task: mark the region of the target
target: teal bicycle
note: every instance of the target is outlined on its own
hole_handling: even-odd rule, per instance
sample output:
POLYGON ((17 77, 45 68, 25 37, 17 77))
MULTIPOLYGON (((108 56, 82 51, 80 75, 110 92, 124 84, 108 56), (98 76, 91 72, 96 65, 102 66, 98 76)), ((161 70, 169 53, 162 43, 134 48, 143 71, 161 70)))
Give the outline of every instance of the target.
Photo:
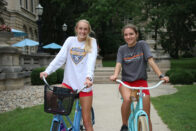
MULTIPOLYGON (((72 91, 71 89, 53 86, 50 86, 44 77, 43 76, 43 80, 45 84, 44 91, 44 110, 45 112, 54 114, 51 125, 50 131, 81 131, 85 130, 82 119, 82 110, 79 101, 79 92, 83 90, 85 87, 81 89, 76 91, 72 91), (75 100, 75 112, 73 121, 71 120, 69 116, 72 110, 73 104, 75 100), (66 119, 63 118, 64 115, 66 119), (68 124, 65 123, 66 120, 68 124)), ((94 112, 93 108, 91 108, 91 114, 92 124, 94 124, 95 123, 94 112)))
POLYGON ((148 117, 147 113, 143 110, 143 98, 145 95, 146 94, 142 93, 142 90, 149 90, 157 87, 163 83, 165 81, 163 80, 162 80, 155 85, 151 87, 146 88, 142 87, 132 87, 127 85, 120 80, 116 80, 116 82, 120 83, 124 86, 130 89, 134 89, 133 90, 132 92, 136 92, 136 96, 132 96, 132 101, 132 102, 130 106, 131 110, 131 113, 129 117, 128 124, 129 131, 149 131, 149 124, 148 117), (138 99, 138 100, 137 104, 134 104, 134 100, 133 99, 138 99), (136 97, 138 96, 139 98, 136 97))

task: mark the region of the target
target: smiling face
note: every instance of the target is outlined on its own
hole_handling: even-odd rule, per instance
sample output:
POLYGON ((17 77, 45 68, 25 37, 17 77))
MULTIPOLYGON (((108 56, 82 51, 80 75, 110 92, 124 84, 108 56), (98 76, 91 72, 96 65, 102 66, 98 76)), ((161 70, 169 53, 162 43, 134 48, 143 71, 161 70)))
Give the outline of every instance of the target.
POLYGON ((125 28, 123 33, 124 39, 125 40, 129 47, 131 47, 135 46, 135 45, 137 41, 138 35, 139 34, 135 32, 135 30, 129 27, 127 28, 125 28))
POLYGON ((88 23, 86 22, 81 20, 81 21, 78 22, 75 28, 75 31, 77 35, 79 41, 85 41, 87 37, 88 36, 90 31, 90 27, 88 23))

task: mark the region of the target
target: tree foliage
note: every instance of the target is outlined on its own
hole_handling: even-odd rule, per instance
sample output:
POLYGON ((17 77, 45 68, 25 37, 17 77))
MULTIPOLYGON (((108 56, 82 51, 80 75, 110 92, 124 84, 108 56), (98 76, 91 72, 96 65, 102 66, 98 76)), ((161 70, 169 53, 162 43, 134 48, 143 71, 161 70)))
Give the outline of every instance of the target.
POLYGON ((68 31, 66 32, 67 36, 74 35, 74 27, 77 20, 81 19, 85 19, 89 20, 93 29, 96 34, 99 46, 101 50, 101 55, 104 56, 111 53, 115 53, 120 44, 124 43, 123 42, 121 34, 121 29, 123 25, 123 21, 126 16, 130 18, 133 13, 134 8, 129 7, 134 7, 134 3, 124 0, 118 1, 120 0, 64 0, 66 1, 58 0, 46 0, 48 1, 41 0, 41 3, 44 8, 42 32, 43 36, 42 40, 44 44, 48 44, 50 42, 56 42, 62 45, 63 41, 64 41, 62 27, 61 27, 65 22, 68 26, 68 31))
POLYGON ((61 45, 62 45, 67 36, 72 35, 74 35, 74 28, 76 21, 82 12, 86 11, 87 10, 86 5, 82 0, 46 0, 40 0, 40 2, 44 8, 44 10, 42 18, 42 26, 41 30, 42 36, 42 42, 45 44, 52 43, 50 42, 55 42, 61 45), (65 33, 62 29, 62 26, 65 22, 68 26, 68 28, 66 32, 65 33))
POLYGON ((180 54, 189 54, 193 52, 193 48, 195 45, 195 38, 196 32, 194 31, 196 27, 195 23, 196 19, 196 1, 192 0, 143 0, 146 6, 145 11, 143 15, 144 20, 151 19, 149 20, 147 25, 148 29, 153 30, 154 30, 155 34, 155 40, 157 40, 157 35, 160 35, 160 42, 165 51, 169 52, 170 55, 175 58, 178 58, 180 54))
MULTIPOLYGON (((51 42, 55 42, 62 45, 64 41, 67 36, 74 35, 74 27, 77 20, 82 19, 86 19, 90 21, 92 28, 96 34, 96 36, 101 52, 100 52, 102 56, 107 56, 108 54, 115 53, 120 45, 124 43, 123 38, 121 34, 121 29, 124 24, 125 18, 129 20, 134 24, 140 27, 140 29, 145 27, 146 31, 154 32, 154 37, 155 41, 159 42, 165 50, 167 52, 173 57, 178 58, 180 53, 185 53, 183 54, 191 53, 193 48, 195 45, 195 35, 196 7, 196 0, 130 0, 79 0, 42 0, 40 1, 44 9, 42 31, 43 38, 42 40, 45 45, 51 42), (62 26, 64 22, 68 25, 68 29, 65 37, 65 32, 62 31, 62 26)), ((144 37, 140 34, 141 38, 144 37)), ((155 47, 156 50, 156 44, 155 47)))

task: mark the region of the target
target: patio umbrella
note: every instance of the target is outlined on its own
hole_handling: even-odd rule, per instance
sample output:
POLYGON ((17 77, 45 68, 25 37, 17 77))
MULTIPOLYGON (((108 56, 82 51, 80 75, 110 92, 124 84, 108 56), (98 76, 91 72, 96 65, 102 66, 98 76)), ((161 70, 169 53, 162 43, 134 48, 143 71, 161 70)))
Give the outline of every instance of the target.
POLYGON ((61 49, 62 46, 59 45, 55 43, 53 43, 43 46, 44 49, 61 49))
POLYGON ((40 44, 36 41, 28 39, 25 39, 21 41, 12 45, 14 47, 19 47, 32 46, 36 46, 40 44))
POLYGON ((28 34, 22 31, 18 30, 12 28, 11 31, 12 32, 14 33, 14 37, 18 37, 25 36, 28 34))

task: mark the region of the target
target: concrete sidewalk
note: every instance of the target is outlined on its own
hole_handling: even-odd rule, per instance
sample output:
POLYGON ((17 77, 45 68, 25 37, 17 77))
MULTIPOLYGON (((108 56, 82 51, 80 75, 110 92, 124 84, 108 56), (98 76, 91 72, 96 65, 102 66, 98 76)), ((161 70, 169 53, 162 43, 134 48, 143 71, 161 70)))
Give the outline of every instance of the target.
MULTIPOLYGON (((116 84, 95 84, 94 87, 94 96, 93 105, 95 113, 95 121, 94 130, 97 131, 119 131, 122 123, 120 110, 122 102, 120 98, 121 97, 118 90, 118 85, 116 84)), ((168 126, 164 124, 161 119, 158 115, 157 112, 151 104, 151 116, 153 128, 153 131, 171 131, 166 127, 168 126)), ((165 87, 163 88, 158 88, 151 91, 151 95, 152 97, 166 94, 171 94, 176 92, 176 90, 174 87, 173 89, 171 85, 161 85, 165 87)), ((149 83, 149 86, 155 84, 153 83, 149 83)))

